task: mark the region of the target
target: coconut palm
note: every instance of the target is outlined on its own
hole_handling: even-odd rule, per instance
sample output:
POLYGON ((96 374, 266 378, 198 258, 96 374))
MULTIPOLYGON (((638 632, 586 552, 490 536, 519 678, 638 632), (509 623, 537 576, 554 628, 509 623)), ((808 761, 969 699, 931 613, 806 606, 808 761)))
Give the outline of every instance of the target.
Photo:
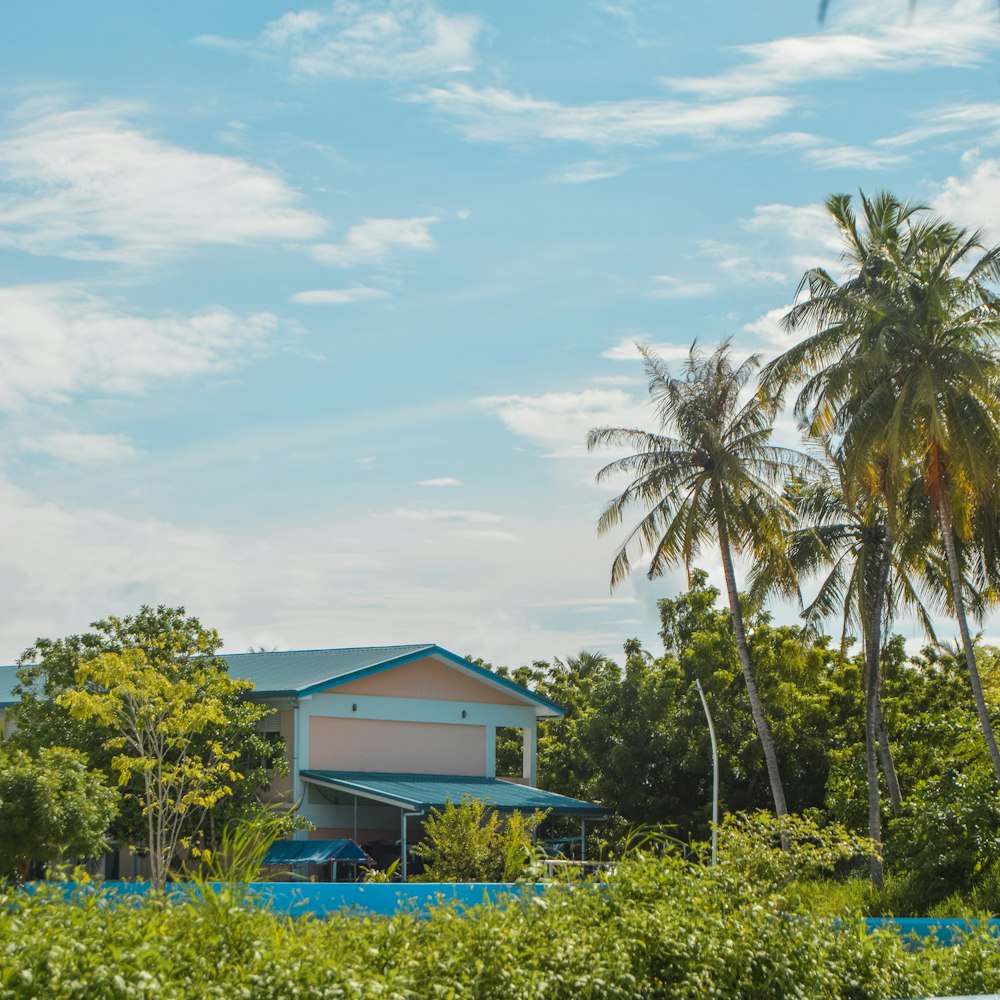
POLYGON ((659 425, 658 431, 608 427, 591 430, 587 447, 625 447, 633 453, 609 463, 597 475, 598 482, 609 482, 626 475, 630 480, 624 491, 607 504, 597 526, 602 535, 617 529, 630 509, 639 506, 645 513, 615 554, 611 572, 612 589, 629 576, 635 551, 649 557, 647 575, 651 580, 679 563, 689 571, 704 546, 717 543, 723 567, 734 634, 756 729, 761 743, 777 816, 787 812, 775 750, 751 660, 734 567, 734 555, 779 549, 781 535, 792 513, 780 490, 789 475, 810 465, 807 457, 768 443, 779 402, 756 393, 744 400, 746 386, 760 365, 755 356, 734 367, 728 340, 707 357, 693 344, 679 378, 672 377, 663 362, 650 348, 640 346, 659 425))
POLYGON ((877 476, 890 530, 897 530, 910 469, 917 468, 938 532, 946 569, 947 601, 955 615, 981 727, 999 779, 1000 756, 983 693, 968 624, 965 552, 975 547, 969 533, 973 512, 993 502, 1000 459, 1000 358, 1000 304, 989 286, 1000 280, 1000 247, 984 250, 981 236, 925 214, 925 210, 884 192, 871 199, 860 195, 865 225, 860 227, 848 195, 828 198, 826 207, 843 235, 846 276, 839 283, 819 267, 806 273, 799 287, 809 293, 785 318, 788 329, 811 328, 815 331, 767 368, 763 382, 772 392, 794 380, 804 381, 795 409, 807 419, 811 432, 834 437, 852 489, 877 476))
MULTIPOLYGON (((919 582, 904 549, 893 537, 883 504, 877 494, 852 495, 845 486, 843 468, 827 446, 826 463, 820 474, 809 481, 793 480, 786 492, 796 514, 796 525, 787 536, 786 560, 776 566, 766 561, 757 562, 752 573, 752 593, 761 597, 776 590, 790 597, 798 592, 799 578, 821 577, 815 595, 801 613, 811 627, 837 616, 842 620, 841 649, 846 647, 850 630, 857 630, 863 641, 865 708, 865 743, 869 814, 869 837, 877 844, 882 844, 880 791, 877 760, 880 754, 893 811, 900 809, 901 794, 881 710, 881 660, 883 637, 889 632, 897 608, 902 602, 914 609, 932 635, 931 621, 919 597, 919 582)), ((876 886, 882 884, 883 870, 881 854, 871 855, 871 875, 876 886)))

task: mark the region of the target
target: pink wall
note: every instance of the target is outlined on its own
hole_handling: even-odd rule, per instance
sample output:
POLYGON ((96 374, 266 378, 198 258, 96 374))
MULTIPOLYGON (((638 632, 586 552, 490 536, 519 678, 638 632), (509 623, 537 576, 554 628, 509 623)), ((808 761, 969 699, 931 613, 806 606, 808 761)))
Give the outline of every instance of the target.
POLYGON ((331 693, 385 696, 390 697, 435 699, 453 701, 524 706, 526 700, 463 673, 458 669, 429 657, 392 668, 330 689, 331 693))
POLYGON ((486 730, 484 726, 321 717, 311 717, 310 722, 308 763, 301 766, 315 769, 402 772, 483 776, 486 772, 486 730))

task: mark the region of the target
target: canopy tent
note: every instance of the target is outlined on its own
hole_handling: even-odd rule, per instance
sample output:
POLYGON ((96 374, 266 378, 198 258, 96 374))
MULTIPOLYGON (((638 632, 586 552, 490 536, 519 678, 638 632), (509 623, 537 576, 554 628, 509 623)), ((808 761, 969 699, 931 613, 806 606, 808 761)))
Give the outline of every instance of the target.
POLYGON ((275 841, 268 850, 263 861, 263 865, 291 865, 322 864, 331 862, 372 864, 372 859, 360 846, 350 839, 335 839, 333 840, 295 840, 275 841))

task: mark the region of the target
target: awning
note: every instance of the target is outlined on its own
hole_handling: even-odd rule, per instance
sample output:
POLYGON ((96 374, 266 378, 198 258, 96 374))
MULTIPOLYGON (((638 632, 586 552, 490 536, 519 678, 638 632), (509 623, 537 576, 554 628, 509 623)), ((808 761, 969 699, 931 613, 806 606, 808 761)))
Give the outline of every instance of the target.
POLYGON ((532 812, 545 809, 553 814, 606 820, 610 812, 602 806, 503 779, 467 776, 320 770, 304 770, 299 773, 302 779, 327 789, 416 812, 427 813, 431 808, 442 809, 448 801, 457 804, 465 797, 481 800, 500 811, 532 812))
POLYGON ((373 860, 351 839, 335 839, 333 840, 287 840, 274 842, 268 850, 262 863, 266 865, 291 864, 292 865, 321 864, 332 861, 341 862, 353 862, 370 864, 373 860))

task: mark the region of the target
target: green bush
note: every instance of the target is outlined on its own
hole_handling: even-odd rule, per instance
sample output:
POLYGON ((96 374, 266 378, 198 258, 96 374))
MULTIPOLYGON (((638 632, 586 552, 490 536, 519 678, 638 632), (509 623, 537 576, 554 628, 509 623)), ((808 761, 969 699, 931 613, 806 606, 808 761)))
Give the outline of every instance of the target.
POLYGON ((465 796, 459 805, 448 801, 443 810, 432 809, 424 825, 424 839, 413 848, 413 853, 424 862, 424 871, 418 880, 434 882, 513 882, 524 876, 535 857, 533 842, 534 833, 546 814, 540 811, 527 818, 516 810, 504 818, 482 801, 465 796))
POLYGON ((428 917, 404 913, 388 919, 347 914, 326 918, 278 916, 242 905, 207 905, 191 898, 155 899, 133 905, 111 904, 99 894, 83 894, 67 902, 58 888, 0 896, 0 998, 201 998, 470 998, 481 1000, 621 1000, 645 997, 834 1000, 870 1000, 989 991, 1000 979, 1000 946, 987 932, 974 932, 954 947, 908 945, 892 932, 865 933, 859 920, 838 928, 832 918, 787 913, 783 895, 763 889, 730 865, 712 869, 671 854, 656 856, 639 851, 619 864, 603 885, 553 886, 543 897, 460 912, 450 906, 435 907, 428 917))

